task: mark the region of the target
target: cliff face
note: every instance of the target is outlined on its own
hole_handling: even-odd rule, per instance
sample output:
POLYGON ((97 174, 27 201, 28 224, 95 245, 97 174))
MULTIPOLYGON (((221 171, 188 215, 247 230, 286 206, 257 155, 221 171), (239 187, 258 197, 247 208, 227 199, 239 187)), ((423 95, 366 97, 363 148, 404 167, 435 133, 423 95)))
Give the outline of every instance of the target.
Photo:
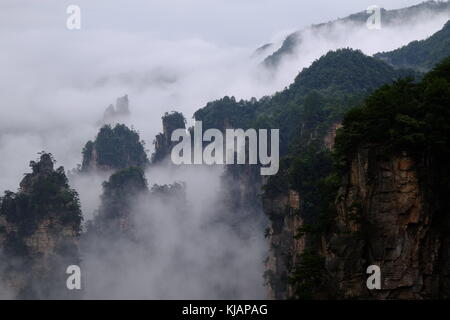
MULTIPOLYGON (((266 271, 265 276, 269 299, 288 299, 297 296, 297 288, 293 280, 297 267, 302 264, 304 254, 308 252, 312 247, 317 248, 318 242, 315 235, 307 232, 307 228, 318 220, 311 211, 311 206, 316 205, 311 194, 303 193, 293 188, 294 184, 288 182, 291 169, 283 172, 277 181, 273 180, 264 186, 263 205, 264 213, 270 218, 270 224, 265 233, 269 243, 269 252, 266 262, 266 271)), ((334 145, 337 129, 342 126, 338 121, 330 124, 330 128, 319 135, 314 127, 308 128, 303 124, 300 134, 304 133, 303 142, 308 145, 318 141, 319 148, 312 151, 316 162, 321 163, 316 153, 325 148, 330 152, 334 145)), ((314 168, 307 168, 304 172, 313 172, 314 168)), ((314 178, 308 178, 315 185, 314 178)), ((305 148, 301 153, 308 153, 305 148)), ((306 180, 302 173, 300 178, 306 180)))
POLYGON ((423 184, 419 183, 417 163, 406 155, 381 159, 371 149, 361 149, 352 160, 346 183, 339 191, 336 204, 338 213, 336 221, 337 229, 331 237, 323 239, 323 253, 326 259, 326 268, 335 280, 341 298, 368 297, 387 299, 415 299, 448 297, 450 267, 449 262, 449 235, 450 217, 441 219, 435 216, 434 210, 436 205, 427 200, 423 184), (366 270, 369 265, 376 265, 380 267, 382 276, 381 290, 368 291, 366 284, 366 270))
POLYGON ((70 265, 79 264, 78 245, 78 239, 80 234, 82 218, 77 193, 69 188, 66 177, 62 168, 54 170, 52 157, 48 154, 42 154, 39 162, 30 162, 33 172, 25 176, 20 185, 20 189, 18 193, 7 192, 0 202, 0 246, 6 258, 2 267, 3 272, 2 277, 8 288, 19 298, 75 298, 77 294, 66 289, 66 268, 70 265))
POLYGON ((349 111, 344 117, 341 128, 337 132, 334 124, 315 148, 307 148, 312 141, 302 141, 285 161, 283 174, 266 185, 266 211, 272 222, 268 239, 273 251, 268 261, 268 271, 276 281, 268 282, 272 298, 409 299, 450 298, 449 255, 450 222, 448 194, 450 190, 448 165, 450 140, 448 102, 450 98, 449 75, 450 59, 446 59, 418 82, 403 80, 382 87, 368 97, 362 105, 349 111), (369 290, 367 286, 367 268, 372 265, 379 266, 381 274, 381 289, 369 290), (293 216, 294 207, 289 205, 287 199, 292 188, 299 192, 300 208, 293 216), (285 264, 280 267, 273 257, 285 257, 285 264), (322 150, 334 149, 334 157, 330 158, 322 150), (300 246, 295 242, 303 238, 300 246), (298 227, 293 234, 293 226, 298 227))
POLYGON ((289 190, 286 194, 282 194, 272 197, 268 197, 263 200, 263 206, 264 212, 268 215, 271 222, 269 227, 266 231, 266 237, 269 241, 269 251, 267 259, 265 263, 266 267, 265 279, 268 290, 268 299, 286 299, 292 296, 293 290, 289 282, 289 278, 291 274, 293 266, 297 263, 297 253, 303 252, 306 247, 305 238, 297 238, 298 229, 303 225, 303 219, 299 213, 300 207, 300 197, 299 193, 293 190, 289 190))
POLYGON ((362 148, 351 161, 350 169, 339 190, 335 205, 337 212, 333 228, 327 232, 322 233, 319 240, 315 240, 314 233, 299 233, 311 222, 302 204, 302 195, 292 189, 264 197, 264 211, 269 217, 271 222, 266 234, 270 245, 265 277, 268 288, 268 299, 287 299, 296 295, 295 288, 292 282, 296 269, 304 262, 305 256, 312 249, 324 262, 316 267, 321 274, 316 289, 312 290, 311 298, 325 298, 332 297, 342 299, 362 298, 373 299, 412 299, 449 298, 450 288, 450 231, 450 216, 437 216, 435 209, 440 205, 431 202, 426 193, 426 182, 419 178, 419 164, 406 154, 385 159, 377 155, 374 149, 362 148), (381 270, 381 290, 369 290, 366 285, 366 281, 369 276, 366 271, 369 265, 378 265, 381 270))

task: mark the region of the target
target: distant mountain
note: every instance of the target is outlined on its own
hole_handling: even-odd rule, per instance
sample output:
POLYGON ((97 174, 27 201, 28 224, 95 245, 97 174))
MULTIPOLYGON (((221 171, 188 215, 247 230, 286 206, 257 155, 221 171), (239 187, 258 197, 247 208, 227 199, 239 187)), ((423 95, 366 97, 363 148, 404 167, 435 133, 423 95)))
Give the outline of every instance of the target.
POLYGON ((256 119, 252 125, 256 127, 280 128, 280 154, 285 155, 290 153, 293 147, 295 149, 300 145, 304 146, 315 140, 321 140, 330 133, 330 128, 334 127, 341 121, 344 114, 351 108, 361 104, 367 96, 383 85, 392 83, 399 79, 407 77, 417 78, 417 73, 411 70, 396 69, 384 62, 363 54, 360 50, 346 49, 340 49, 335 51, 331 51, 317 60, 309 67, 302 70, 291 85, 283 91, 274 95, 269 99, 261 99, 259 109, 256 113, 256 119))
POLYGON ((255 51, 252 56, 253 57, 257 57, 266 56, 269 52, 270 54, 270 50, 273 49, 274 44, 272 43, 268 43, 264 45, 263 45, 255 50, 255 51))
POLYGON ((396 70, 387 64, 367 56, 358 50, 346 49, 338 49, 340 50, 330 52, 313 63, 309 68, 305 68, 296 78, 294 82, 290 87, 290 91, 294 91, 297 94, 304 95, 313 90, 333 90, 346 93, 369 92, 386 83, 389 83, 399 78, 413 75, 413 72, 406 70, 396 70))
POLYGON ((125 96, 117 98, 115 107, 112 103, 109 105, 104 112, 102 122, 102 124, 108 124, 116 122, 120 120, 129 116, 130 114, 128 95, 125 95, 125 96))
POLYGON ((194 114, 194 119, 203 121, 203 129, 218 128, 223 129, 232 127, 239 128, 281 128, 281 142, 280 150, 282 154, 287 151, 288 145, 294 137, 298 138, 299 128, 301 127, 302 136, 309 136, 311 132, 318 133, 317 124, 322 128, 328 129, 331 124, 339 121, 345 111, 349 108, 362 102, 365 97, 383 84, 391 83, 397 79, 409 76, 414 76, 416 72, 405 70, 397 70, 383 61, 364 55, 360 50, 344 49, 332 51, 317 60, 308 68, 303 69, 288 88, 269 97, 265 97, 259 100, 253 99, 249 101, 238 101, 233 97, 226 97, 209 103, 194 114), (311 128, 306 123, 314 123, 311 128))
MULTIPOLYGON (((302 43, 306 39, 305 34, 311 32, 320 36, 331 40, 335 37, 333 33, 334 28, 339 24, 345 23, 354 25, 356 27, 365 27, 366 22, 370 15, 367 11, 363 11, 344 18, 339 19, 329 22, 310 26, 310 27, 295 32, 287 36, 280 48, 265 58, 263 64, 267 67, 276 68, 283 59, 291 54, 295 54, 296 50, 301 50, 302 43)), ((406 8, 391 10, 381 9, 382 19, 383 25, 388 27, 395 24, 412 22, 418 19, 418 16, 423 13, 427 13, 433 15, 441 14, 446 12, 450 15, 450 2, 434 1, 427 1, 420 4, 406 8)), ((264 48, 270 48, 267 44, 264 48)))
POLYGON ((445 24, 444 28, 425 40, 419 41, 414 41, 403 47, 390 52, 384 52, 374 55, 374 57, 383 60, 396 67, 401 68, 412 68, 421 71, 429 71, 438 63, 450 55, 450 21, 445 24))

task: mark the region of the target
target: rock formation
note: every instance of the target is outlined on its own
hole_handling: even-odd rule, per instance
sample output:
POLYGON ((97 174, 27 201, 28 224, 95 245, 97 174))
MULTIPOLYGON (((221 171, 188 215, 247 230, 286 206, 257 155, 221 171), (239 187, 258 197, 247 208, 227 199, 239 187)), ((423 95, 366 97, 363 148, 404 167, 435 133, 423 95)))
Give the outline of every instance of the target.
POLYGON ((125 96, 117 98, 115 106, 112 104, 109 105, 104 112, 103 117, 103 121, 102 119, 103 124, 109 124, 117 122, 122 120, 130 115, 130 113, 128 95, 125 95, 125 96))
POLYGON ((92 170, 107 171, 113 171, 127 168, 133 166, 143 168, 147 166, 149 162, 145 150, 145 146, 144 142, 140 140, 139 133, 122 124, 117 124, 113 127, 107 124, 101 128, 95 140, 87 142, 83 150, 83 158, 81 172, 87 172, 92 170))
POLYGON ((133 214, 134 209, 134 205, 139 197, 148 193, 147 181, 144 176, 142 169, 135 167, 129 167, 129 168, 121 170, 111 175, 108 181, 103 183, 103 193, 101 196, 101 205, 94 219, 90 225, 91 231, 95 231, 98 235, 103 236, 123 235, 128 234, 131 238, 134 228, 133 214))
POLYGON ((265 185, 264 208, 272 223, 267 233, 270 246, 266 275, 270 298, 277 299, 448 299, 450 295, 450 223, 448 193, 450 189, 448 164, 450 137, 447 123, 450 115, 448 105, 450 95, 449 78, 450 59, 446 59, 423 78, 419 84, 405 79, 383 87, 370 96, 362 106, 348 113, 336 135, 337 124, 331 124, 319 145, 310 154, 304 140, 286 161, 290 167, 265 185), (366 282, 369 276, 366 271, 370 265, 380 267, 381 284, 379 289, 369 289, 366 282), (326 148, 333 148, 335 165, 325 170, 328 162, 326 148))
POLYGON ((158 134, 155 138, 154 142, 154 146, 155 150, 151 158, 152 163, 157 163, 163 161, 170 153, 173 147, 177 142, 172 142, 171 139, 172 133, 177 129, 186 129, 186 121, 184 117, 181 113, 177 112, 173 112, 169 113, 166 112, 162 118, 163 132, 158 134))
POLYGON ((77 193, 69 187, 63 167, 54 170, 54 162, 50 154, 42 153, 38 162, 31 161, 32 173, 26 174, 17 193, 7 192, 0 200, 0 246, 6 258, 2 276, 3 281, 18 298, 54 298, 59 299, 77 297, 77 292, 68 290, 66 286, 66 268, 70 265, 78 265, 80 260, 78 250, 78 239, 80 235, 82 217, 77 193))
POLYGON ((435 211, 439 204, 429 202, 426 193, 427 184, 419 179, 418 163, 406 154, 385 159, 380 158, 372 148, 360 150, 351 162, 351 168, 346 178, 347 182, 339 191, 337 199, 337 228, 331 236, 324 237, 322 247, 326 268, 332 275, 341 298, 358 298, 371 297, 381 299, 424 299, 449 298, 450 268, 449 260, 450 216, 439 217, 435 211), (380 266, 382 273, 381 290, 369 291, 366 286, 366 268, 370 265, 380 266))

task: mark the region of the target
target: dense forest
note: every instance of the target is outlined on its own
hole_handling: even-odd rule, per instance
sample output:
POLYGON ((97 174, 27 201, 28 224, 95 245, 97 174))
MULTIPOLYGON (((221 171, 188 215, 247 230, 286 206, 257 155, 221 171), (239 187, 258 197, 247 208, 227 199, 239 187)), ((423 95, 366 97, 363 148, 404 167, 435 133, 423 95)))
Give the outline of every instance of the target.
POLYGON ((194 119, 203 121, 204 128, 218 128, 223 129, 228 126, 238 128, 280 128, 280 154, 286 154, 288 147, 294 140, 317 134, 324 135, 331 123, 340 121, 345 111, 361 102, 365 96, 381 85, 406 76, 414 76, 416 72, 409 70, 397 70, 385 63, 364 55, 361 51, 349 49, 341 49, 327 54, 314 62, 311 66, 300 72, 293 84, 284 90, 270 97, 264 97, 259 100, 254 99, 237 101, 234 97, 228 97, 209 103, 194 114, 194 119))
POLYGON ((390 52, 385 52, 374 55, 375 57, 383 60, 398 68, 413 68, 425 72, 431 70, 433 66, 434 66, 448 56, 448 52, 450 51, 450 22, 447 22, 443 29, 439 31, 432 36, 424 40, 412 42, 405 46, 390 52))

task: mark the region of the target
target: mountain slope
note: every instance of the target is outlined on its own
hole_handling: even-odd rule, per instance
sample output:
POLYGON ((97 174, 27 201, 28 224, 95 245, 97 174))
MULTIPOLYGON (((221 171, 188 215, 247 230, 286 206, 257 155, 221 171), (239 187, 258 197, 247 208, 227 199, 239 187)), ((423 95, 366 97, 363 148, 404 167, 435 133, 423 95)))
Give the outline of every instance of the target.
POLYGON ((428 71, 434 67, 439 62, 450 55, 450 21, 445 24, 444 28, 425 40, 412 42, 405 46, 396 50, 389 52, 384 52, 374 55, 374 57, 383 60, 396 67, 401 68, 413 68, 420 71, 428 71))
MULTIPOLYGON (((287 36, 280 48, 265 58, 263 63, 266 67, 275 68, 288 56, 302 50, 302 45, 304 41, 308 41, 309 34, 317 35, 322 38, 326 38, 332 41, 335 35, 333 31, 338 25, 347 24, 359 28, 366 28, 366 22, 370 15, 365 10, 347 17, 326 23, 314 25, 305 29, 297 31, 287 36)), ((450 2, 445 2, 428 1, 406 8, 391 10, 382 9, 381 13, 383 26, 386 27, 397 25, 401 23, 410 23, 419 19, 419 15, 425 12, 432 16, 447 12, 450 19, 450 2)))
POLYGON ((309 68, 303 69, 296 78, 293 84, 281 92, 269 97, 265 97, 259 100, 253 99, 249 101, 236 101, 232 96, 208 103, 204 108, 198 110, 194 115, 194 119, 203 121, 203 126, 205 130, 209 128, 275 128, 280 129, 280 154, 285 154, 292 141, 299 138, 299 130, 301 137, 308 137, 313 131, 315 136, 325 134, 331 125, 339 121, 346 110, 362 102, 364 98, 378 87, 384 84, 406 76, 414 76, 414 72, 403 70, 396 70, 384 62, 365 55, 360 51, 349 49, 343 49, 330 52, 314 62, 309 68))
POLYGON ((313 90, 335 90, 345 93, 368 92, 375 89, 383 84, 391 82, 398 78, 414 75, 413 73, 405 70, 395 70, 390 66, 365 55, 360 50, 344 49, 329 52, 329 53, 314 62, 309 68, 305 69, 298 75, 290 89, 298 94, 303 95, 313 90))

